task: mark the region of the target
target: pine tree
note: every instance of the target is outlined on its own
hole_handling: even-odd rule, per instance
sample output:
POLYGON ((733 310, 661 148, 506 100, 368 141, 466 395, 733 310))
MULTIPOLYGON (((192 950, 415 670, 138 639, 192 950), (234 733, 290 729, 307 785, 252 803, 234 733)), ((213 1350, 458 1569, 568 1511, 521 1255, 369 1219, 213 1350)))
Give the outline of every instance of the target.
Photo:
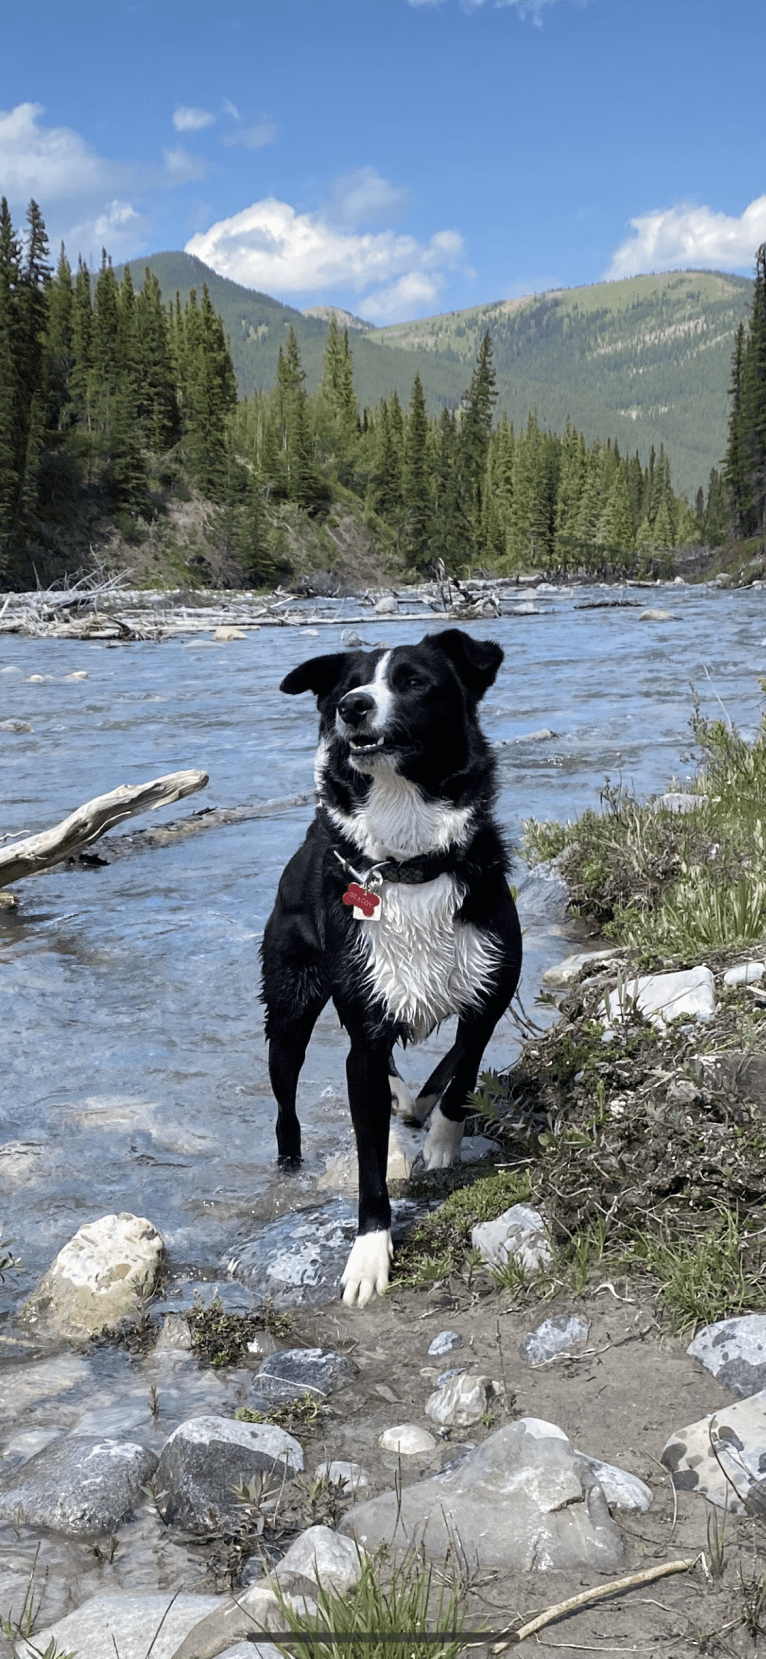
POLYGON ((409 414, 405 435, 403 485, 403 512, 400 544, 409 564, 420 572, 427 568, 431 554, 432 513, 428 453, 428 421, 422 383, 417 371, 413 382, 409 414))
POLYGON ((483 335, 470 385, 462 403, 460 429, 462 468, 465 479, 475 550, 480 544, 487 462, 493 421, 493 408, 497 398, 495 373, 492 361, 492 345, 488 329, 483 335))
POLYGON ((0 204, 0 576, 7 568, 18 500, 19 478, 16 422, 19 393, 17 377, 17 323, 16 306, 20 273, 20 248, 12 226, 7 200, 4 196, 0 204))

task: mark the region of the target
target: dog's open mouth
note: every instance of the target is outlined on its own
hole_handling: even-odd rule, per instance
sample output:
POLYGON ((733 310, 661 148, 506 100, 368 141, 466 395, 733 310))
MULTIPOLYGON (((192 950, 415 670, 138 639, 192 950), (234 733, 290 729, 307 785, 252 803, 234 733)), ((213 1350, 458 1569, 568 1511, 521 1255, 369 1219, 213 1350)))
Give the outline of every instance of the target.
POLYGON ((381 751, 386 745, 386 740, 383 735, 376 738, 366 738, 362 737, 356 738, 350 737, 348 740, 350 749, 352 753, 361 754, 372 754, 381 751))

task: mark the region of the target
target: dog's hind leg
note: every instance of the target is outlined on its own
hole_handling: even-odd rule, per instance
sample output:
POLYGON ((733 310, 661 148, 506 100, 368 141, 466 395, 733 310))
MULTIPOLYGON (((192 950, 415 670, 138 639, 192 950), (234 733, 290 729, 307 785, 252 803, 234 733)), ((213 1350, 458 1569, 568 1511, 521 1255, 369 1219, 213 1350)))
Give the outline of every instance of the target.
POLYGON ((423 1154, 426 1168, 435 1169, 449 1167, 458 1157, 467 1110, 467 1098, 475 1088, 482 1056, 499 1017, 499 1011, 494 1010, 460 1017, 458 1023, 455 1043, 428 1080, 415 1103, 416 1110, 422 1102, 426 1112, 434 1107, 423 1154))
POLYGON ((399 1073, 392 1056, 389 1059, 389 1081, 391 1096, 391 1107, 396 1116, 407 1122, 419 1122, 423 1120, 416 1115, 414 1102, 407 1084, 399 1073))

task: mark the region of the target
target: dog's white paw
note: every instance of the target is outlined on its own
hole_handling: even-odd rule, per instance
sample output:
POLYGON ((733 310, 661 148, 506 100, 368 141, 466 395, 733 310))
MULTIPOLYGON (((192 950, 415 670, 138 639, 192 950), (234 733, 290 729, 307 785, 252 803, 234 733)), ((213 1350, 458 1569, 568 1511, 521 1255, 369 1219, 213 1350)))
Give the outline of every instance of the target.
POLYGON ((390 1231, 379 1231, 357 1236, 341 1279, 344 1288, 343 1301, 345 1305, 364 1307, 375 1293, 382 1295, 388 1286, 390 1262, 394 1253, 390 1231))
POLYGON ((440 1169, 449 1167, 457 1160, 462 1139, 464 1126, 462 1121, 454 1122, 445 1118, 438 1105, 433 1113, 429 1130, 424 1147, 423 1156, 426 1169, 440 1169))

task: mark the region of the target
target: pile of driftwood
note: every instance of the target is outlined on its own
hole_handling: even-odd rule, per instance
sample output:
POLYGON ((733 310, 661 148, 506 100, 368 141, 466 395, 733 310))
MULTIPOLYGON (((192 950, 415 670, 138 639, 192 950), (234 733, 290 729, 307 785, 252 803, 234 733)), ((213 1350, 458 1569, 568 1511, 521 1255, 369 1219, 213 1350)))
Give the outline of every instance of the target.
POLYGON ((430 582, 400 589, 365 591, 340 598, 306 594, 299 596, 279 588, 272 594, 168 591, 130 590, 126 575, 86 576, 69 587, 0 595, 0 632, 31 636, 126 642, 211 634, 230 638, 264 626, 294 627, 365 626, 378 619, 423 620, 436 613, 443 619, 463 620, 503 615, 511 598, 519 598, 519 586, 514 578, 460 580, 444 575, 430 582))

